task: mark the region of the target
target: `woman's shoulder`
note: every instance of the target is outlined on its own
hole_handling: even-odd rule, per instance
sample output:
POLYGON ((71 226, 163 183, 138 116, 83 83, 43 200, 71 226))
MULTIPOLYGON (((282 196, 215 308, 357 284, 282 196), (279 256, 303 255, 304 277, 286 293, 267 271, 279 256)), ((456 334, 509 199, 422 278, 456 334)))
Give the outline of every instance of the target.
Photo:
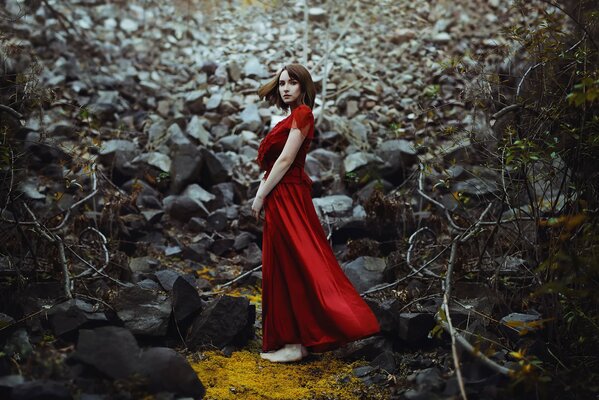
POLYGON ((298 106, 291 112, 291 114, 308 115, 312 115, 312 110, 309 106, 305 104, 302 104, 298 106))

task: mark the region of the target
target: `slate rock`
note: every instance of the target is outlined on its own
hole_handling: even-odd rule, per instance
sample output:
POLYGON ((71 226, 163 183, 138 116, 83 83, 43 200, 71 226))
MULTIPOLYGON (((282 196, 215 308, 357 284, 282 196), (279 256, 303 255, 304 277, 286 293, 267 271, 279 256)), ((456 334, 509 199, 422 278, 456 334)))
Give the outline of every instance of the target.
POLYGON ((108 322, 106 315, 102 312, 96 312, 94 306, 80 299, 70 299, 52 307, 46 314, 55 335, 60 336, 75 331, 83 326, 90 327, 97 326, 108 322))
POLYGON ((169 392, 174 393, 180 396, 189 396, 195 399, 202 399, 206 391, 197 374, 190 365, 184 356, 178 353, 173 349, 165 347, 153 347, 143 351, 140 358, 140 371, 148 381, 147 386, 149 390, 156 393, 161 392, 169 392))
POLYGON ((135 372, 139 370, 139 355, 141 351, 133 334, 128 329, 114 326, 98 327, 92 330, 84 329, 80 330, 76 349, 77 350, 68 357, 92 367, 103 374, 114 379, 123 379, 128 377, 135 372))
POLYGON ((417 343, 428 340, 428 334, 435 325, 435 320, 432 314, 428 313, 400 313, 398 319, 398 335, 403 340, 410 343, 417 343))
POLYGON ((366 256, 362 256, 346 264, 341 268, 352 283, 357 291, 361 293, 379 284, 384 282, 384 272, 386 268, 386 261, 382 258, 366 256))
POLYGON ((186 340, 189 348, 193 351, 204 345, 210 345, 221 348, 228 344, 243 345, 254 335, 255 305, 250 305, 249 300, 244 297, 235 297, 223 295, 210 303, 194 321, 186 340))
POLYGON ((175 281, 172 287, 172 299, 174 316, 176 321, 179 322, 202 309, 202 301, 196 289, 186 280, 182 277, 178 277, 175 281))
POLYGON ((14 387, 10 399, 13 400, 69 400, 73 398, 65 382, 62 382, 54 380, 36 380, 32 381, 28 381, 14 387))
POLYGON ((397 368, 397 365, 395 360, 394 353, 390 351, 385 351, 380 354, 374 359, 370 362, 370 366, 381 369, 382 370, 389 374, 393 374, 397 368))
POLYGON ((392 351, 392 342, 383 336, 375 335, 367 338, 351 342, 333 352, 337 355, 336 356, 346 360, 353 361, 363 359, 368 361, 372 361, 382 353, 386 351, 392 351))
POLYGON ((167 295, 144 289, 136 285, 121 290, 113 301, 113 306, 117 312, 118 317, 123 321, 125 327, 131 330, 132 333, 153 336, 161 336, 166 334, 171 311, 171 301, 167 295))
POLYGON ((202 153, 194 146, 187 145, 185 146, 178 147, 174 153, 172 162, 170 166, 171 188, 171 193, 178 193, 189 184, 195 182, 198 178, 202 170, 202 153))

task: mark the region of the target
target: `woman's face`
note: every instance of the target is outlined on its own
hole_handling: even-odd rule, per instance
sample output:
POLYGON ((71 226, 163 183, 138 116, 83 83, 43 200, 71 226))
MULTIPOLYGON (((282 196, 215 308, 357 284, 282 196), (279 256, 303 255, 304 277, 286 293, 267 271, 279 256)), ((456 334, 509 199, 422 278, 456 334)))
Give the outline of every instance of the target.
POLYGON ((301 90, 300 83, 296 80, 294 78, 290 78, 287 70, 283 70, 279 78, 279 92, 281 97, 286 104, 291 105, 297 104, 301 95, 301 90))

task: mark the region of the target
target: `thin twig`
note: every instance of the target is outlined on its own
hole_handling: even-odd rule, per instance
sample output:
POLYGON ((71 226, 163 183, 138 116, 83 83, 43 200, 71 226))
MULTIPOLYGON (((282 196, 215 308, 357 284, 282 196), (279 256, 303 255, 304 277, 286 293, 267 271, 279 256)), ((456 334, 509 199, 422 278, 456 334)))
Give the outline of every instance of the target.
POLYGON ((218 289, 220 289, 230 285, 240 280, 254 272, 255 272, 261 269, 262 268, 262 264, 257 267, 238 276, 232 280, 223 284, 218 286, 218 289))
MULTIPOLYGON (((449 301, 451 293, 451 279, 457 251, 457 248, 459 241, 454 241, 451 248, 450 257, 446 276, 442 306, 444 310, 447 327, 451 338, 451 348, 458 384, 463 399, 467 400, 467 397, 461 370, 459 357, 458 355, 455 336, 457 333, 453 327, 449 306, 449 301)), ((438 320, 442 321, 441 315, 437 314, 438 320)))
MULTIPOLYGON (((410 269, 420 276, 423 276, 419 269, 418 271, 412 266, 411 261, 411 256, 414 246, 416 242, 415 237, 416 239, 417 235, 423 232, 428 232, 436 238, 436 236, 432 230, 427 227, 422 227, 413 233, 410 237, 408 242, 409 246, 406 256, 406 262, 410 269)), ((428 275, 437 278, 440 276, 425 268, 421 270, 428 275)))

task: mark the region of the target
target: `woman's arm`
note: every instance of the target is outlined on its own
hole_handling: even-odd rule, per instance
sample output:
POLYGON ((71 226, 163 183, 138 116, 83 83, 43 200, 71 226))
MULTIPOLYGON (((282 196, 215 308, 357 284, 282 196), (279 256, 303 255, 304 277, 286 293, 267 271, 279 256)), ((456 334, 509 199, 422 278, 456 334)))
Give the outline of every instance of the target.
POLYGON ((288 170, 293 162, 305 138, 299 128, 292 128, 281 153, 275 162, 265 182, 263 179, 255 196, 264 199, 279 182, 288 170))

